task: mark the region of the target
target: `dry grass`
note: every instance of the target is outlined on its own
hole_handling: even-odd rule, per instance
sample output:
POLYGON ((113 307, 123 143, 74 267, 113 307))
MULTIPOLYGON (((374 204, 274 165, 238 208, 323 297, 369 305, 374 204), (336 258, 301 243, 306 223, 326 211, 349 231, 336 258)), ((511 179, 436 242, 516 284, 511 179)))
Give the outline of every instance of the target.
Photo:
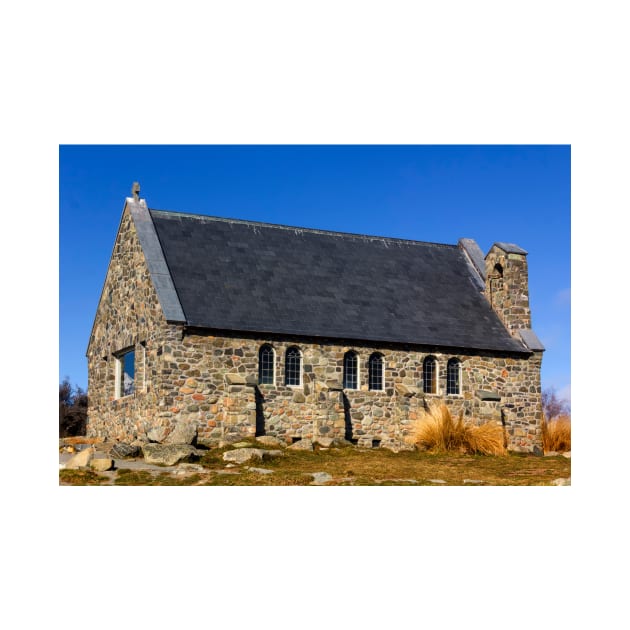
POLYGON ((283 455, 268 461, 246 464, 227 469, 221 455, 226 449, 212 449, 199 462, 205 470, 181 477, 173 473, 124 469, 100 474, 89 471, 59 470, 61 485, 149 485, 288 486, 305 486, 312 482, 311 472, 328 472, 333 479, 325 485, 335 486, 398 485, 426 486, 435 484, 432 480, 438 479, 445 482, 437 485, 459 486, 467 485, 465 480, 478 480, 482 485, 505 486, 523 486, 552 485, 554 479, 571 477, 571 460, 563 457, 540 457, 529 454, 511 453, 504 457, 494 457, 456 453, 438 453, 411 451, 394 453, 382 448, 369 449, 349 448, 317 448, 313 451, 283 451, 283 455), (251 470, 250 466, 271 470, 272 474, 261 474, 251 470))
POLYGON ((542 432, 543 448, 545 452, 566 452, 571 450, 571 421, 570 416, 560 416, 548 422, 543 415, 542 424, 542 432))
POLYGON ((476 425, 468 422, 464 422, 462 413, 455 422, 448 408, 445 404, 435 405, 429 407, 414 424, 412 436, 410 441, 422 449, 437 453, 457 452, 469 454, 502 455, 506 454, 505 440, 502 426, 492 422, 476 425))
POLYGON ((87 444, 92 445, 97 444, 102 442, 104 440, 101 438, 88 438, 85 436, 75 436, 73 437, 68 437, 62 438, 64 443, 68 445, 87 444))

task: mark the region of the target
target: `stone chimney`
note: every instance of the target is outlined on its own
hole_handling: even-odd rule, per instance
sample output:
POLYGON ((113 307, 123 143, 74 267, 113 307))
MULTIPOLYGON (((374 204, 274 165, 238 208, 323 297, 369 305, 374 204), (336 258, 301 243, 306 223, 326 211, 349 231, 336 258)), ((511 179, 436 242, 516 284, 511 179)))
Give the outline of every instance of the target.
POLYGON ((512 335, 519 338, 519 331, 531 328, 531 315, 529 303, 527 252, 515 244, 496 242, 485 257, 485 294, 492 307, 512 335))

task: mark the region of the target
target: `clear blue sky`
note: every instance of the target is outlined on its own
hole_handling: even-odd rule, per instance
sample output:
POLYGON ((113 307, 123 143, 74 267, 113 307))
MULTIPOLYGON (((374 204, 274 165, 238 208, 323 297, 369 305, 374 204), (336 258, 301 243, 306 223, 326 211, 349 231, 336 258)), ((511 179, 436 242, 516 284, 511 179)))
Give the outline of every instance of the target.
POLYGON ((60 232, 60 322, 59 375, 86 389, 87 381, 86 348, 123 206, 133 181, 141 182, 141 194, 151 208, 453 244, 462 236, 475 239, 485 254, 494 241, 514 242, 528 251, 532 326, 546 347, 542 371, 543 387, 554 387, 565 396, 570 397, 570 190, 570 146, 419 146, 415 145, 263 146, 60 146, 59 157, 60 232))

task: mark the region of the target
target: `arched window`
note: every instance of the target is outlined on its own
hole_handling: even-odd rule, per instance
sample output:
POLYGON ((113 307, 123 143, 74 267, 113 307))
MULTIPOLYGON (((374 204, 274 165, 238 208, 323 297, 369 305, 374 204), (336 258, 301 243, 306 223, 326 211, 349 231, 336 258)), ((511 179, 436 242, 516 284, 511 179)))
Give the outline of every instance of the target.
POLYGON ((344 389, 358 389, 358 359, 357 354, 353 351, 348 351, 344 356, 343 383, 344 389))
POLYGON ((301 383, 301 354, 298 348, 294 347, 291 347, 287 349, 285 356, 285 384, 288 385, 299 386, 301 383))
POLYGON ((429 356, 424 359, 423 366, 423 387, 424 393, 435 394, 437 393, 438 372, 437 367, 437 360, 433 357, 429 356))
POLYGON ((373 353, 370 357, 368 362, 369 382, 369 389, 372 390, 380 391, 384 389, 383 384, 383 357, 378 353, 373 353))
POLYGON ((259 384, 274 384, 274 378, 275 374, 274 365, 275 354, 272 346, 265 344, 259 349, 259 369, 258 380, 259 384))
POLYGON ((447 364, 447 395, 457 395, 461 394, 461 363, 458 359, 450 358, 447 364))

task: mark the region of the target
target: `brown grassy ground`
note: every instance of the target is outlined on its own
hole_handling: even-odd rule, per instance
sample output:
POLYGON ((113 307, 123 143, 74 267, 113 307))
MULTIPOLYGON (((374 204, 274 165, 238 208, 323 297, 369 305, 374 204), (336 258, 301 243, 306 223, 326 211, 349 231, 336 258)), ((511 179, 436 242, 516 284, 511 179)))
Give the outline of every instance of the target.
POLYGON ((540 457, 522 454, 510 454, 503 456, 452 454, 435 454, 412 451, 407 451, 396 454, 384 449, 361 449, 349 447, 334 449, 319 449, 312 451, 284 451, 284 456, 261 462, 251 462, 228 469, 221 456, 226 449, 212 449, 198 462, 204 466, 204 472, 192 471, 186 476, 175 476, 168 472, 132 471, 122 469, 101 475, 85 471, 60 470, 61 485, 88 485, 103 484, 126 485, 278 485, 309 485, 313 478, 307 473, 326 472, 334 478, 325 485, 436 485, 430 480, 443 480, 445 485, 465 485, 464 480, 480 481, 485 485, 507 486, 550 485, 554 479, 570 477, 571 460, 563 457, 540 457), (273 470, 273 474, 263 474, 247 469, 251 467, 273 470))

